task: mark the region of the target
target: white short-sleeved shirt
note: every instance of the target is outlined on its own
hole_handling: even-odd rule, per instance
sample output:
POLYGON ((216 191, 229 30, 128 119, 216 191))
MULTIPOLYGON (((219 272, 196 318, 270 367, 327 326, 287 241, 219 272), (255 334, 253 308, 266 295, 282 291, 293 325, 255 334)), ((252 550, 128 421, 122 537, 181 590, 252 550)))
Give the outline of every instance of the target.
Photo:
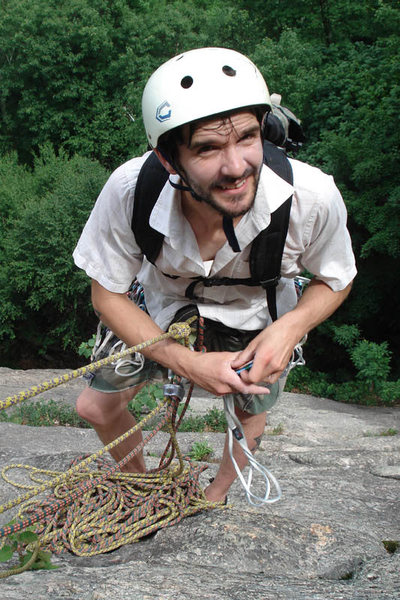
MULTIPOLYGON (((249 278, 249 255, 252 241, 270 223, 270 215, 293 193, 288 234, 282 260, 282 277, 277 289, 278 316, 295 307, 296 301, 293 278, 306 269, 336 291, 344 289, 356 275, 355 261, 346 224, 347 215, 344 203, 332 177, 304 163, 291 159, 294 182, 293 187, 282 179, 269 168, 263 165, 254 205, 242 218, 234 230, 242 252, 234 253, 227 241, 217 253, 211 266, 203 263, 194 233, 181 210, 180 193, 167 182, 160 194, 151 214, 150 225, 164 235, 164 242, 155 266, 146 260, 136 242, 131 226, 136 179, 148 153, 141 157, 132 159, 116 169, 105 185, 86 224, 73 255, 76 265, 111 292, 125 293, 136 275, 144 287, 147 307, 151 316, 162 329, 167 327, 178 309, 190 303, 185 296, 186 288, 195 276, 249 278)), ((196 287, 197 304, 201 315, 237 329, 252 330, 263 328, 271 321, 263 288, 243 286, 222 286, 206 288, 199 283, 196 287)), ((171 176, 174 181, 179 181, 178 176, 171 176)))

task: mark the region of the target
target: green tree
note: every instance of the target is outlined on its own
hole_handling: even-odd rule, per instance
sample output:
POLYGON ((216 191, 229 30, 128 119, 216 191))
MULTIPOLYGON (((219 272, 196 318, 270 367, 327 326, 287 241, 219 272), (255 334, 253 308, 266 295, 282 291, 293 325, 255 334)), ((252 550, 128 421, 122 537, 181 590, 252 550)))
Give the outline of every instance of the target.
MULTIPOLYGON (((400 253, 400 173, 398 167, 398 159, 400 148, 400 43, 398 37, 393 36, 372 45, 358 44, 328 50, 329 66, 322 71, 313 92, 325 101, 314 106, 313 115, 309 110, 306 119, 315 136, 306 149, 304 154, 333 175, 344 196, 349 212, 349 224, 358 261, 359 274, 355 281, 354 292, 341 313, 344 321, 357 322, 367 338, 381 342, 388 341, 393 349, 400 347, 400 334, 397 315, 400 309, 400 296, 397 290, 397 277, 400 253)), ((392 363, 395 370, 399 374, 400 364, 397 352, 392 363)))
POLYGON ((0 107, 2 118, 0 126, 0 151, 17 150, 20 160, 30 164, 39 146, 49 141, 57 149, 63 147, 71 156, 75 153, 97 159, 110 168, 146 148, 141 119, 141 95, 145 82, 153 70, 168 58, 184 50, 203 45, 242 44, 244 34, 251 44, 250 19, 247 12, 215 2, 148 0, 19 0, 3 3, 0 24, 0 107))
MULTIPOLYGON (((69 159, 63 154, 57 156, 50 146, 45 146, 35 162, 35 171, 29 174, 29 183, 27 196, 21 194, 13 207, 13 214, 6 224, 0 243, 2 266, 0 273, 0 334, 1 346, 0 359, 3 364, 10 364, 17 358, 49 354, 64 359, 65 348, 76 348, 84 335, 88 336, 95 326, 95 321, 90 303, 89 281, 85 274, 74 267, 71 253, 96 198, 107 177, 105 170, 97 163, 78 156, 69 159)), ((21 168, 15 163, 11 169, 12 157, 7 157, 0 162, 0 171, 5 162, 8 166, 10 175, 6 181, 10 185, 21 168)), ((24 175, 28 180, 28 174, 23 170, 24 175)))
POLYGON ((255 36, 261 39, 262 35, 277 40, 285 30, 297 31, 303 40, 317 44, 321 43, 327 46, 344 42, 353 42, 361 41, 372 44, 377 38, 399 33, 399 9, 397 0, 292 0, 286 3, 279 0, 241 0, 238 4, 241 8, 245 9, 253 16, 255 36))

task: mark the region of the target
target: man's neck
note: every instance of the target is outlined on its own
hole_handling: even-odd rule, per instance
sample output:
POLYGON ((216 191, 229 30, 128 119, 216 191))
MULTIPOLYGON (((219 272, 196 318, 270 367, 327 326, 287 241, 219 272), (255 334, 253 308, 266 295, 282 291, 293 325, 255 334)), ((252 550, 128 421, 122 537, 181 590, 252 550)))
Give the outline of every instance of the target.
MULTIPOLYGON (((181 192, 181 200, 182 212, 189 223, 196 237, 200 253, 203 260, 210 260, 214 259, 217 252, 226 243, 226 237, 223 228, 223 218, 221 214, 211 206, 206 203, 194 199, 189 192, 181 192)), ((241 217, 234 218, 234 226, 240 221, 241 217)))

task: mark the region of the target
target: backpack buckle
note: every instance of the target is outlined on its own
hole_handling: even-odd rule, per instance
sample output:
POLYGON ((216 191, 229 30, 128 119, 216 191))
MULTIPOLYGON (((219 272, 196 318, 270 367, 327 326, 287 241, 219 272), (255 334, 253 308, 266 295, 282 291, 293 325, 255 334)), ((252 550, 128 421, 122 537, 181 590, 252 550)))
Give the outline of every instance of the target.
POLYGON ((278 284, 280 279, 280 275, 277 276, 271 279, 263 280, 259 282, 262 288, 264 289, 276 287, 278 284))

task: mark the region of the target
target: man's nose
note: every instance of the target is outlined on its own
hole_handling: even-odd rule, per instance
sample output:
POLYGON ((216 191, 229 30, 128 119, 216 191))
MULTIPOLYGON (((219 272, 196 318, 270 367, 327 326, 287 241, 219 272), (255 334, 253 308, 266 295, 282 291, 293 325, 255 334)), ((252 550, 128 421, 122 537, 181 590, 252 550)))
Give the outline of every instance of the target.
POLYGON ((238 148, 236 144, 230 144, 224 148, 223 157, 223 163, 221 167, 221 173, 225 176, 233 178, 237 178, 241 177, 246 170, 246 162, 243 155, 242 150, 238 148))

